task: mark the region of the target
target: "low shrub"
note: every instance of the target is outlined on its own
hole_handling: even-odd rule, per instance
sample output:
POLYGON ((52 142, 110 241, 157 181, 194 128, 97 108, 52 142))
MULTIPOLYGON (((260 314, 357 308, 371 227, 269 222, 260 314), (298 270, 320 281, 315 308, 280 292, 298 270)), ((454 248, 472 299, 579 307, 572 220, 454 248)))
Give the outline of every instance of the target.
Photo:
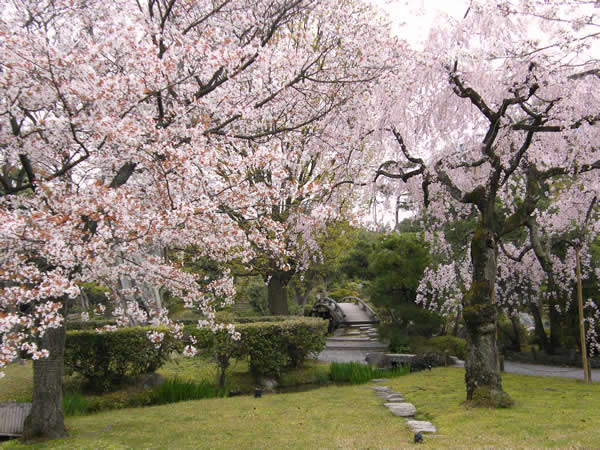
POLYGON ((302 364, 309 354, 319 352, 325 347, 325 339, 328 323, 320 319, 297 317, 292 318, 286 317, 285 321, 250 322, 236 325, 236 329, 242 337, 237 341, 232 340, 226 330, 214 333, 207 329, 200 329, 190 326, 184 328, 185 333, 195 338, 197 347, 207 354, 214 358, 220 368, 219 383, 221 387, 225 371, 229 365, 230 358, 248 358, 250 372, 257 379, 264 377, 280 377, 284 369, 296 367, 302 364))
POLYGON ((102 328, 107 325, 111 325, 112 326, 116 325, 115 320, 101 319, 97 320, 82 321, 78 320, 70 320, 66 323, 66 327, 67 331, 82 330, 94 330, 97 328, 102 328))
POLYGON ((96 392, 105 392, 119 385, 128 378, 134 378, 144 373, 153 372, 165 362, 173 350, 179 349, 179 344, 166 329, 145 327, 125 328, 100 333, 92 330, 67 331, 64 361, 65 373, 77 372, 86 378, 88 382, 88 388, 96 392), (147 336, 148 331, 156 331, 165 334, 162 343, 157 347, 147 336))
POLYGON ((362 384, 376 378, 389 378, 410 374, 410 366, 405 366, 389 369, 379 369, 370 365, 357 362, 352 362, 342 363, 332 362, 330 365, 330 378, 332 382, 348 382, 352 384, 362 384))
POLYGON ((445 353, 435 352, 426 352, 417 354, 410 360, 410 372, 415 372, 436 367, 442 367, 448 364, 445 353))
POLYGON ((443 353, 447 351, 450 356, 455 356, 462 360, 466 359, 466 343, 465 339, 452 336, 436 336, 438 337, 433 337, 427 340, 424 345, 424 349, 430 351, 443 353))

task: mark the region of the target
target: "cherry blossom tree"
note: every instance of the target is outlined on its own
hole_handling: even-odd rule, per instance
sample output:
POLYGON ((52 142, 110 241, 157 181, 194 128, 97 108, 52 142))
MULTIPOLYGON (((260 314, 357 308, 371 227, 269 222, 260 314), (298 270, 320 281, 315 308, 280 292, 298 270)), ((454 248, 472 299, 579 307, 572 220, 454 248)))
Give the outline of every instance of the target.
MULTIPOLYGON (((467 399, 477 405, 508 405, 512 400, 503 390, 498 371, 495 329, 497 311, 496 288, 500 244, 512 234, 532 224, 539 216, 543 195, 556 179, 586 175, 589 189, 597 191, 600 162, 597 150, 600 106, 598 91, 600 80, 594 49, 597 39, 598 15, 589 1, 533 1, 473 2, 463 19, 439 21, 423 51, 417 54, 419 61, 412 89, 405 81, 390 94, 389 86, 384 86, 378 98, 383 112, 376 141, 384 157, 377 169, 376 182, 388 189, 398 180, 412 189, 415 201, 426 207, 432 223, 444 223, 450 210, 466 216, 476 212, 479 223, 468 240, 471 278, 461 299, 467 339, 466 380, 467 399)), ((566 212, 574 197, 570 190, 552 199, 552 207, 566 212)), ((437 273, 440 280, 452 285, 454 271, 444 268, 437 273)))
MULTIPOLYGON (((201 0, 33 1, 15 0, 3 2, 0 18, 0 213, 1 367, 23 354, 34 359, 33 409, 25 424, 25 438, 65 436, 61 403, 61 380, 65 330, 64 319, 69 300, 78 294, 80 282, 95 280, 111 289, 111 297, 123 303, 116 311, 119 324, 133 322, 166 323, 178 334, 178 325, 170 323, 164 309, 145 309, 134 301, 141 285, 163 286, 190 307, 199 307, 206 318, 200 325, 225 327, 214 320, 214 304, 231 300, 234 286, 229 275, 207 282, 181 270, 186 257, 208 258, 223 264, 233 260, 250 262, 260 250, 284 261, 286 223, 272 219, 273 206, 332 189, 335 160, 354 161, 349 152, 355 145, 335 145, 336 139, 358 142, 350 122, 359 114, 347 115, 365 98, 366 90, 388 62, 386 30, 372 20, 370 10, 359 3, 337 0, 201 0), (300 182, 300 173, 320 158, 327 168, 305 185, 300 182), (171 248, 170 259, 153 254, 156 248, 171 248), (136 282, 127 289, 119 282, 125 275, 136 282)), ((196 351, 188 345, 186 355, 196 351)))

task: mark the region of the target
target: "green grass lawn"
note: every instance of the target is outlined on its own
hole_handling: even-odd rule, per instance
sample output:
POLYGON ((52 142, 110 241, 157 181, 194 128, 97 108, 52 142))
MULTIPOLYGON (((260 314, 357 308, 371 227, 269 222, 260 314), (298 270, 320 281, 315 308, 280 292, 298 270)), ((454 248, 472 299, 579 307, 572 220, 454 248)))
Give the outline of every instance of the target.
MULTIPOLYGON (((193 401, 161 406, 110 411, 87 416, 71 417, 66 420, 71 438, 39 444, 40 447, 67 448, 392 448, 411 446, 412 437, 403 420, 390 414, 382 403, 366 385, 330 386, 304 392, 266 395, 259 399, 248 396, 193 401)), ((506 410, 467 409, 461 404, 464 399, 464 369, 446 368, 412 374, 387 381, 387 385, 400 392, 418 408, 418 419, 431 420, 439 430, 436 436, 425 435, 424 447, 575 447, 598 448, 600 443, 600 384, 585 385, 575 380, 532 377, 507 374, 503 376, 504 385, 515 401, 515 406, 506 410)), ((23 446, 17 441, 10 441, 3 446, 23 446)))

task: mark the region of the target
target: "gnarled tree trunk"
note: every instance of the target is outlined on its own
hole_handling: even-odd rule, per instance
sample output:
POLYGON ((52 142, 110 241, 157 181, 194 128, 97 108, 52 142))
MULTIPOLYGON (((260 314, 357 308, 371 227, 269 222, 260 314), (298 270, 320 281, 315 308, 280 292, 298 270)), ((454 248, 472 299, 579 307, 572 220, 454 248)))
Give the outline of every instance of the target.
POLYGON ((31 412, 24 422, 23 439, 27 441, 33 439, 55 439, 67 436, 64 421, 62 402, 63 397, 62 388, 63 363, 66 331, 64 325, 59 328, 48 328, 41 340, 41 347, 49 351, 49 358, 33 361, 33 377, 34 375, 32 406, 31 412))
POLYGON ((477 229, 471 243, 471 253, 473 268, 473 278, 471 288, 465 295, 463 299, 463 315, 466 331, 466 360, 465 364, 466 372, 465 377, 467 392, 467 400, 475 406, 506 407, 512 404, 510 397, 503 391, 498 366, 498 353, 496 343, 496 306, 494 302, 494 294, 497 263, 497 247, 493 232, 481 223, 477 229))

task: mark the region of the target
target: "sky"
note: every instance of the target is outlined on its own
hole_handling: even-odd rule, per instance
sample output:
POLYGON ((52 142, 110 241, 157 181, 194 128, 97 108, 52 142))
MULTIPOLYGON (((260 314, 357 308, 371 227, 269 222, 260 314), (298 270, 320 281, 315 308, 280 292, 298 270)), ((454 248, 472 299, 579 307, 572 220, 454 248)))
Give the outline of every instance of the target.
POLYGON ((470 2, 469 0, 367 0, 371 3, 376 5, 388 13, 393 26, 393 31, 408 42, 417 46, 426 39, 430 28, 435 16, 443 12, 457 18, 461 18, 465 14, 470 2))

